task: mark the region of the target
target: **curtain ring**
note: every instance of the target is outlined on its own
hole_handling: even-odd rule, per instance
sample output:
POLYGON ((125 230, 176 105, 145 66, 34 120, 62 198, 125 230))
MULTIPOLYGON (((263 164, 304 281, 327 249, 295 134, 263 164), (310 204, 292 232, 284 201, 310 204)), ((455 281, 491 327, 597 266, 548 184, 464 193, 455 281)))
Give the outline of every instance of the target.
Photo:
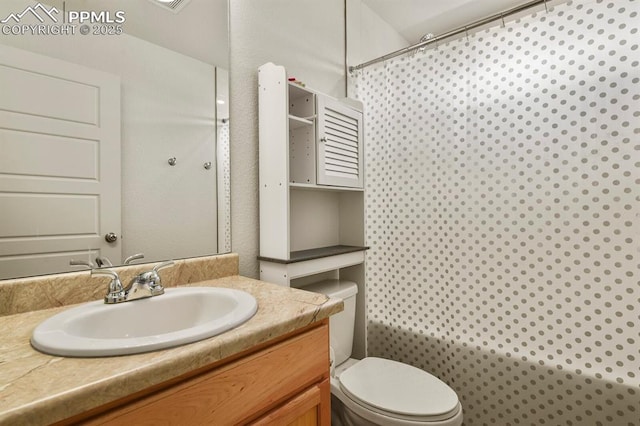
POLYGON ((545 11, 548 13, 549 12, 547 4, 547 0, 544 0, 545 11))
POLYGON ((466 40, 469 41, 468 31, 468 27, 466 25, 464 28, 465 30, 466 40))
POLYGON ((503 13, 500 14, 502 23, 502 28, 506 27, 505 26, 504 16, 503 13))

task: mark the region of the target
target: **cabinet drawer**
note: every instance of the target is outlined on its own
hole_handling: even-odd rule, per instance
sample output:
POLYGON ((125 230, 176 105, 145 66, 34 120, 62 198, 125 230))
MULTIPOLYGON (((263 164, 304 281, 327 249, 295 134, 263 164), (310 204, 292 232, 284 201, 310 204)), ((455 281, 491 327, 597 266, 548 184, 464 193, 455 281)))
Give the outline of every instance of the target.
POLYGON ((306 389, 328 377, 329 354, 328 325, 324 323, 318 327, 280 343, 176 385, 143 398, 90 420, 88 424, 167 425, 204 424, 227 425, 242 424, 254 419, 306 389))

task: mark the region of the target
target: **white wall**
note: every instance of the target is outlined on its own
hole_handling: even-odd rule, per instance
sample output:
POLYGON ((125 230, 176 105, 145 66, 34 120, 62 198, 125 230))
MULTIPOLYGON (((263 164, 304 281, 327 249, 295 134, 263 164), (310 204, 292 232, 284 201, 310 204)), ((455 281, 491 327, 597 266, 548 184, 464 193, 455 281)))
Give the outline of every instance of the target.
POLYGON ((348 65, 354 66, 403 48, 408 47, 411 43, 405 39, 399 34, 381 17, 374 12, 361 0, 346 0, 348 25, 347 35, 348 41, 348 65))
MULTIPOLYGON (((149 260, 200 255, 217 251, 215 167, 207 171, 202 165, 207 161, 215 162, 216 103, 215 98, 215 67, 128 35, 110 36, 4 36, 0 38, 2 43, 118 75, 122 82, 122 129, 123 181, 122 204, 123 230, 122 234, 123 256, 143 251, 149 260), (175 156, 179 161, 173 168, 167 164, 167 159, 175 156)), ((0 5, 0 15, 4 16, 15 9, 16 2, 0 5)))
POLYGON ((243 276, 259 277, 257 258, 259 249, 258 190, 258 159, 257 68, 264 63, 271 62, 285 66, 289 74, 306 83, 310 88, 338 97, 345 96, 344 55, 344 4, 342 0, 232 0, 230 4, 230 40, 231 98, 232 224, 232 250, 240 254, 240 271, 243 276))

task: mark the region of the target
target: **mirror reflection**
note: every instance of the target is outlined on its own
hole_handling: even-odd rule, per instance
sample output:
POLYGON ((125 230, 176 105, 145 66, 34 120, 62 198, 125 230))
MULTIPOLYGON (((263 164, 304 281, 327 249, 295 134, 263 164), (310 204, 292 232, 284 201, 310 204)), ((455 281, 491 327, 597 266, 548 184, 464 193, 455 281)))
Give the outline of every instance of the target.
POLYGON ((168 2, 153 0, 51 0, 44 2, 21 0, 4 0, 0 6, 0 93, 0 279, 86 269, 90 266, 120 265, 133 256, 130 261, 154 261, 212 254, 230 251, 228 64, 227 0, 188 0, 168 2))

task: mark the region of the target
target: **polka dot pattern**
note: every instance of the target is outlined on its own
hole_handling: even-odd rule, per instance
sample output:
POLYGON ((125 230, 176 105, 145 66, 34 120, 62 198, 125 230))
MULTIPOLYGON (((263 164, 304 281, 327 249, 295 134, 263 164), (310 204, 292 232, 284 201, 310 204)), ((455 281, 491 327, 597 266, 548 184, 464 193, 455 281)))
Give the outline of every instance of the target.
POLYGON ((224 253, 231 251, 231 206, 230 163, 230 139, 229 122, 227 118, 222 123, 218 125, 218 149, 217 153, 218 157, 218 165, 221 169, 219 173, 224 196, 219 201, 219 232, 223 232, 223 238, 217 252, 224 253))
POLYGON ((368 353, 416 365, 440 377, 458 393, 464 408, 466 425, 640 425, 640 131, 639 2, 635 0, 570 1, 433 48, 357 72, 356 92, 365 105, 366 179, 367 285, 368 353))

